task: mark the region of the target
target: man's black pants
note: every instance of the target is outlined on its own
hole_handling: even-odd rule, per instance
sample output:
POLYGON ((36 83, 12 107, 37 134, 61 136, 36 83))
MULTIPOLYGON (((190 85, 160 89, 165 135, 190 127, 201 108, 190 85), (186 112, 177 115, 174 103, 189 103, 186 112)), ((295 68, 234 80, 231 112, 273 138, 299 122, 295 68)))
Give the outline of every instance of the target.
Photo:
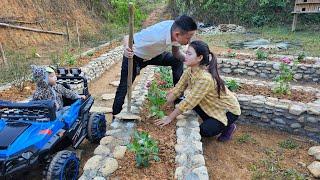
MULTIPOLYGON (((133 74, 132 76, 134 81, 137 75, 137 74, 140 70, 148 65, 170 66, 172 67, 172 69, 173 81, 174 85, 178 82, 183 72, 183 62, 175 58, 172 53, 168 52, 165 52, 161 54, 150 60, 146 61, 136 56, 133 57, 133 74)), ((127 86, 128 64, 128 58, 124 57, 123 58, 121 70, 121 74, 120 83, 117 89, 113 105, 113 115, 119 114, 122 109, 122 106, 124 102, 125 97, 127 93, 127 86)))

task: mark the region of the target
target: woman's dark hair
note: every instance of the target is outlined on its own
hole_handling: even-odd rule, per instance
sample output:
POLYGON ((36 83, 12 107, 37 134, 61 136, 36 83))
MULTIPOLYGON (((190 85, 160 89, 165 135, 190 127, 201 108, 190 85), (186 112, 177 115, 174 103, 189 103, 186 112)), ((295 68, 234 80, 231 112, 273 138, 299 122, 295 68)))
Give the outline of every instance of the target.
POLYGON ((197 30, 197 25, 195 21, 189 16, 185 15, 180 15, 182 16, 177 17, 174 22, 172 28, 174 30, 178 28, 183 34, 189 32, 189 31, 193 31, 197 30))
POLYGON ((208 46, 205 42, 201 41, 192 41, 190 44, 191 47, 193 47, 197 55, 198 56, 202 55, 203 57, 203 58, 200 63, 200 65, 208 66, 209 64, 208 70, 212 77, 217 83, 217 91, 220 98, 221 91, 225 92, 225 88, 224 81, 220 78, 217 65, 217 59, 215 55, 211 52, 208 46))

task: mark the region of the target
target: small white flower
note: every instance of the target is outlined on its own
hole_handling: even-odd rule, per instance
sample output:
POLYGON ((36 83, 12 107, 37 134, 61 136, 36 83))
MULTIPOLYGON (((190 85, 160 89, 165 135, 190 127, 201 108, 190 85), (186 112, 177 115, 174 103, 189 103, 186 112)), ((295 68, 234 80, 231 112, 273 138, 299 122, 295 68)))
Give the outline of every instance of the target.
POLYGON ((142 145, 143 143, 144 145, 144 140, 142 139, 137 142, 142 145))

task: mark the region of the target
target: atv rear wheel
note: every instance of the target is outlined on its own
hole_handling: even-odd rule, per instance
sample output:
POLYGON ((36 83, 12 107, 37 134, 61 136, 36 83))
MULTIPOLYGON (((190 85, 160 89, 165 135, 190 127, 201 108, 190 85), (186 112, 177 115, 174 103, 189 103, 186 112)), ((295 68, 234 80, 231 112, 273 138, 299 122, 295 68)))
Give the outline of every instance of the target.
POLYGON ((96 113, 92 113, 90 116, 88 124, 88 130, 87 128, 88 134, 88 140, 93 143, 96 143, 100 141, 100 139, 104 137, 106 132, 106 123, 105 116, 104 114, 96 113))
POLYGON ((76 155, 76 153, 71 151, 65 150, 61 151, 59 151, 52 159, 52 160, 49 165, 46 173, 44 178, 48 180, 75 180, 78 178, 80 162, 76 155))

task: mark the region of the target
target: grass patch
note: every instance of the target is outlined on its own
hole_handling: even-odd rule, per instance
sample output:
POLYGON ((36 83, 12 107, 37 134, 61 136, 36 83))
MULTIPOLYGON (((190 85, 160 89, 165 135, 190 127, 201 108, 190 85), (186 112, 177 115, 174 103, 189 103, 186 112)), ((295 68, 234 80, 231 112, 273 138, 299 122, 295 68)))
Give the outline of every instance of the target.
POLYGON ((306 176, 295 169, 291 168, 286 168, 282 166, 281 162, 284 158, 282 152, 270 148, 266 148, 264 152, 265 152, 266 157, 257 162, 251 164, 246 168, 253 173, 251 178, 254 180, 267 179, 274 179, 293 180, 291 179, 298 180, 302 180, 306 179, 306 176))
POLYGON ((289 150, 295 149, 299 147, 297 143, 291 139, 288 139, 284 140, 278 143, 279 147, 283 148, 284 149, 291 149, 289 150))
MULTIPOLYGON (((299 53, 304 52, 308 56, 320 56, 320 36, 319 29, 313 28, 303 27, 303 29, 299 31, 295 32, 291 32, 291 27, 279 26, 274 27, 265 27, 249 29, 248 28, 247 32, 252 32, 254 33, 242 34, 228 34, 206 35, 200 35, 200 38, 207 42, 211 46, 215 46, 219 47, 228 48, 228 43, 236 41, 252 40, 260 38, 271 40, 272 42, 283 41, 288 41, 301 44, 301 47, 293 47, 286 50, 276 52, 271 50, 270 53, 274 53, 288 55, 299 55, 299 53)), ((253 53, 253 50, 247 50, 253 53)))
POLYGON ((241 144, 250 142, 255 144, 256 143, 258 142, 249 134, 247 133, 244 134, 240 135, 242 136, 237 137, 237 142, 241 144))

